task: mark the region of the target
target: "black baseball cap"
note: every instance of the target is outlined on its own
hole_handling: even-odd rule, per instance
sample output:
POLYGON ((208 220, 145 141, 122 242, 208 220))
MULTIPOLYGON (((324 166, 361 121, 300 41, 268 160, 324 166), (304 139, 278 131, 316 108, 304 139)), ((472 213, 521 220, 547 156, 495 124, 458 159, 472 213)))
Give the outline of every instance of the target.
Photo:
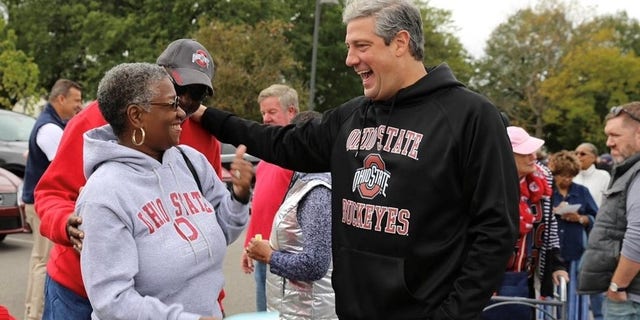
POLYGON ((212 82, 214 71, 214 63, 209 53, 206 48, 196 41, 192 39, 179 39, 170 43, 158 58, 156 64, 166 67, 177 85, 184 86, 194 84, 201 84, 207 86, 211 95, 213 91, 212 82))

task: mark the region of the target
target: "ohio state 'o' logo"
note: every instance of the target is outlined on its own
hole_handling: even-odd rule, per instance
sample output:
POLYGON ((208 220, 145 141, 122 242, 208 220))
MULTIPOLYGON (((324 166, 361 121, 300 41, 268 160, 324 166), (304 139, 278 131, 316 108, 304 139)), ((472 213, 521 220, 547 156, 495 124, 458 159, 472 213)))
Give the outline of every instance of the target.
POLYGON ((385 169, 385 163, 379 154, 370 154, 363 160, 363 167, 357 170, 354 175, 353 190, 357 189, 361 197, 367 199, 372 199, 381 193, 386 196, 386 189, 388 185, 388 181, 390 174, 385 169))
POLYGON ((207 55, 205 51, 199 49, 199 50, 195 51, 197 52, 193 55, 193 59, 196 64, 203 68, 207 68, 209 63, 209 61, 207 55))

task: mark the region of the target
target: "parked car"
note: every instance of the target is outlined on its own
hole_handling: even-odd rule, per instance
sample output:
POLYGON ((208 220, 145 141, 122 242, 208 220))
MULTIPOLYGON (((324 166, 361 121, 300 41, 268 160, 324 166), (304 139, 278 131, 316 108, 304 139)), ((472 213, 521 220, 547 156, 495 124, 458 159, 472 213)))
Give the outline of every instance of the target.
MULTIPOLYGON (((233 160, 235 156, 236 147, 230 144, 221 143, 221 152, 222 174, 222 181, 229 185, 231 184, 231 175, 229 171, 230 169, 230 165, 233 160)), ((244 159, 250 161, 255 166, 261 160, 256 157, 246 153, 245 152, 244 159)))
POLYGON ((7 234, 29 232, 31 231, 28 225, 25 221, 25 217, 24 204, 20 201, 22 190, 22 179, 7 170, 0 168, 0 241, 4 240, 7 234))
POLYGON ((9 171, 21 178, 24 177, 28 147, 28 142, 31 131, 35 123, 36 119, 27 115, 7 110, 0 109, 0 167, 9 171))

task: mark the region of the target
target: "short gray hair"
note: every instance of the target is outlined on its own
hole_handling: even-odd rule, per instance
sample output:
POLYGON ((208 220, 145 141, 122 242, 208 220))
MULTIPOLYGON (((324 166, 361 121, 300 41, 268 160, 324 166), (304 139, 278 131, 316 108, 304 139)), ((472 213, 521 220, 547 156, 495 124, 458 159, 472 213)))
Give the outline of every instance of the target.
POLYGON ((144 106, 148 106, 151 100, 156 93, 154 89, 154 85, 163 80, 169 77, 163 67, 154 64, 146 63, 124 63, 118 65, 107 71, 99 83, 97 94, 97 100, 101 111, 106 121, 111 125, 114 132, 117 136, 123 132, 126 126, 126 111, 128 106, 132 104, 136 104, 144 106))
POLYGON ((597 157, 599 156, 597 147, 593 144, 588 142, 584 142, 580 144, 576 149, 580 147, 582 147, 586 148, 593 154, 597 157))
POLYGON ((298 95, 296 90, 286 85, 280 84, 273 84, 260 92, 257 100, 259 104, 265 99, 271 97, 277 97, 280 103, 282 108, 286 110, 289 106, 293 106, 297 113, 299 110, 298 95))
POLYGON ((424 39, 422 19, 420 9, 413 4, 410 0, 349 0, 343 13, 343 23, 347 24, 354 19, 370 17, 375 17, 375 34, 383 38, 385 44, 389 45, 398 32, 405 29, 410 34, 410 42, 409 46, 411 55, 418 61, 422 61, 424 57, 424 39))

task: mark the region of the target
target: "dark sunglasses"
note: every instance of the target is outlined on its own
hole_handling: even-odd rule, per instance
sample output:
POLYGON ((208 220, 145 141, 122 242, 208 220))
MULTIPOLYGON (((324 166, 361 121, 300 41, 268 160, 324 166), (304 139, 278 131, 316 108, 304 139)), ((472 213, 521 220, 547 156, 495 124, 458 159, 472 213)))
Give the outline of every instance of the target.
POLYGON ((579 156, 584 156, 589 155, 592 153, 582 152, 575 152, 575 154, 579 156))
POLYGON ((208 95, 208 91, 206 86, 202 85, 195 85, 179 86, 174 83, 174 88, 178 96, 182 96, 186 93, 190 96, 192 100, 201 103, 205 100, 208 95))
POLYGON ((631 113, 623 107, 621 106, 615 106, 610 109, 610 113, 613 117, 617 117, 619 115, 623 112, 627 114, 630 118, 636 121, 640 122, 640 118, 631 113))
POLYGON ((149 105, 155 105, 169 107, 174 111, 178 109, 178 107, 180 107, 179 97, 177 96, 175 96, 172 102, 168 103, 160 102, 152 102, 154 101, 149 102, 149 105))

